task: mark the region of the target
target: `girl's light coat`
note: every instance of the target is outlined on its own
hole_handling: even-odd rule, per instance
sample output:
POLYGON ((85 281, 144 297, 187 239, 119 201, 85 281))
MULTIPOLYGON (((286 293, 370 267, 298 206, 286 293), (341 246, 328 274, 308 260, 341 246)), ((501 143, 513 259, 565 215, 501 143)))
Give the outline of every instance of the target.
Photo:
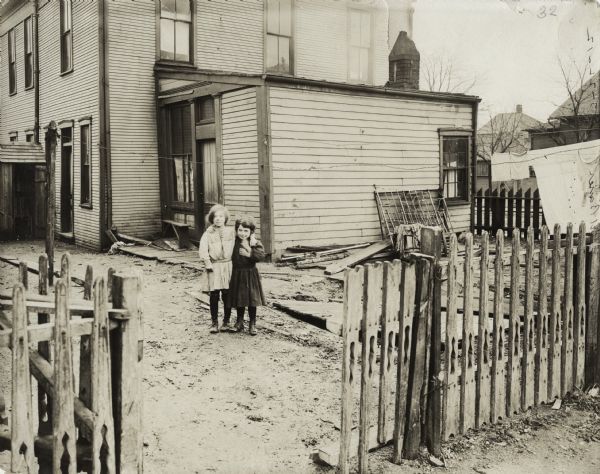
POLYGON ((200 239, 199 250, 199 255, 205 264, 207 270, 212 268, 212 271, 205 271, 201 276, 200 283, 201 291, 207 292, 222 289, 228 289, 232 271, 232 265, 231 258, 235 241, 235 230, 231 227, 216 227, 212 224, 204 233, 200 239))

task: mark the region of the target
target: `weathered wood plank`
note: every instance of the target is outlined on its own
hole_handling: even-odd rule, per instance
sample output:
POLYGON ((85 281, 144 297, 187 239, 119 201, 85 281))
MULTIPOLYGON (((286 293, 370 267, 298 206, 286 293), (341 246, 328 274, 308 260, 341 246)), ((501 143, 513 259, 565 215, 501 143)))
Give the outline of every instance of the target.
POLYGON ((377 344, 377 335, 379 327, 379 314, 382 294, 381 290, 383 279, 383 266, 380 261, 374 264, 366 264, 365 269, 363 295, 363 315, 361 327, 362 340, 361 363, 361 381, 359 427, 359 446, 358 457, 360 473, 368 473, 368 438, 371 421, 371 387, 373 383, 375 368, 375 355, 377 344))
POLYGON ((585 243, 586 225, 582 222, 579 228, 579 241, 577 251, 577 261, 575 282, 575 308, 573 330, 573 349, 574 347, 573 362, 574 386, 584 388, 585 370, 585 362, 586 314, 585 276, 586 268, 586 247, 585 243))
POLYGON ((562 309, 561 334, 561 341, 562 343, 560 365, 561 374, 560 381, 560 397, 572 391, 573 383, 573 319, 574 315, 573 298, 573 226, 570 222, 567 227, 567 245, 565 249, 565 263, 564 292, 562 309))
MULTIPOLYGON (((560 256, 559 248, 556 244, 553 251, 551 285, 551 308, 548 327, 549 329, 549 336, 548 357, 549 361, 548 384, 548 401, 560 396, 560 386, 561 340, 561 330, 560 326, 561 320, 561 294, 560 283, 561 279, 560 256)), ((554 238, 559 240, 561 232, 559 223, 554 226, 554 238)))
POLYGON ((108 319, 106 286, 103 278, 98 278, 94 283, 94 316, 90 352, 90 363, 91 408, 96 416, 92 438, 93 473, 102 474, 115 474, 115 448, 112 400, 110 352, 109 341, 109 332, 110 328, 108 319))
POLYGON ((535 380, 535 362, 534 329, 535 331, 533 305, 534 300, 533 296, 535 291, 534 286, 534 227, 529 227, 527 231, 525 281, 525 302, 522 339, 521 399, 520 404, 522 410, 526 410, 530 407, 534 405, 534 384, 531 382, 535 380))
POLYGON ((344 286, 344 304, 342 329, 343 349, 341 415, 339 460, 340 472, 346 474, 350 472, 349 460, 352 455, 350 448, 351 434, 352 430, 353 398, 354 389, 357 378, 357 373, 359 334, 362 316, 362 300, 364 277, 364 269, 361 265, 354 268, 346 270, 344 286))
POLYGON ((447 440, 450 436, 459 434, 460 394, 458 363, 459 364, 458 344, 460 337, 458 333, 458 289, 457 240, 455 234, 450 234, 449 257, 447 269, 447 299, 445 351, 446 364, 444 378, 444 382, 446 389, 443 405, 444 420, 442 428, 443 439, 447 440))
POLYGON ((390 408, 392 394, 390 389, 393 385, 394 356, 398 349, 395 345, 398 338, 399 325, 398 327, 400 304, 400 286, 402 266, 399 259, 392 262, 385 262, 383 266, 383 298, 381 324, 380 365, 378 428, 378 441, 383 444, 387 437, 388 427, 393 416, 393 404, 390 408))
POLYGON ((598 337, 600 332, 600 242, 594 242, 591 246, 586 265, 586 305, 587 309, 586 322, 586 340, 585 344, 586 348, 585 359, 585 385, 591 385, 595 383, 600 383, 600 354, 598 337))
POLYGON ((515 229, 513 233, 511 263, 510 298, 510 312, 508 338, 507 390, 507 415, 510 416, 520 410, 521 404, 521 356, 520 323, 519 308, 520 304, 519 295, 520 273, 520 231, 515 229))
POLYGON ((414 262, 402 261, 402 267, 399 324, 398 329, 399 338, 398 345, 398 358, 396 384, 395 413, 393 444, 393 462, 399 464, 403 457, 403 451, 405 436, 407 413, 408 381, 411 362, 412 344, 412 332, 414 315, 416 288, 416 266, 414 262))
POLYGON ((434 268, 434 278, 431 313, 431 352, 429 372, 429 377, 430 383, 428 387, 427 422, 427 445, 430 453, 439 458, 442 454, 441 450, 442 432, 442 403, 443 379, 441 371, 442 329, 442 314, 441 310, 442 296, 443 267, 437 262, 434 268))
POLYGON ((494 277, 495 288, 494 303, 493 346, 492 356, 491 403, 491 413, 490 417, 492 424, 507 415, 506 408, 506 400, 507 396, 506 387, 506 373, 504 352, 505 338, 504 303, 504 289, 505 289, 503 268, 504 238, 503 230, 497 230, 496 241, 496 255, 494 277))
MULTIPOLYGON (((90 338, 87 334, 80 337, 79 388, 79 399, 89 408, 91 408, 91 357, 90 338)), ((86 300, 91 300, 92 296, 93 274, 93 267, 89 264, 86 268, 83 297, 86 300)), ((79 425, 79 436, 90 442, 92 433, 88 432, 79 425)))
POLYGON ((534 389, 534 404, 537 405, 547 400, 548 394, 548 375, 549 371, 548 358, 548 346, 549 342, 548 331, 549 324, 548 305, 548 287, 547 283, 548 265, 548 229, 543 225, 540 240, 539 265, 538 288, 538 306, 536 330, 535 374, 534 389))
POLYGON ((357 264, 382 251, 391 246, 391 242, 388 240, 383 240, 373 244, 368 247, 359 250, 353 253, 349 256, 334 263, 325 269, 325 274, 330 275, 341 272, 348 267, 357 264))
MULTIPOLYGON (((49 395, 45 392, 41 386, 38 386, 38 435, 42 436, 51 434, 52 430, 52 402, 49 395)), ((48 258, 46 254, 42 254, 39 258, 38 263, 39 274, 38 291, 40 295, 45 296, 48 294, 48 258)), ((46 340, 38 342, 38 351, 41 357, 45 358, 49 363, 51 360, 50 345, 49 341, 53 339, 53 335, 51 333, 46 340)), ((38 325, 48 324, 50 320, 48 313, 38 313, 38 325)), ((50 473, 52 466, 48 466, 47 471, 50 473)))
POLYGON ((474 281, 473 250, 473 237, 471 233, 468 233, 465 238, 465 251, 464 272, 463 293, 464 291, 463 306, 462 345, 460 397, 460 416, 459 429, 460 433, 464 433, 469 429, 475 426, 475 369, 474 365, 475 359, 475 337, 473 325, 473 308, 474 290, 473 285, 474 281))
POLYGON ((29 368, 29 345, 27 329, 28 323, 28 315, 26 310, 24 294, 25 288, 23 284, 17 284, 13 290, 14 306, 13 310, 12 357, 12 393, 11 434, 11 471, 15 473, 35 473, 33 419, 30 375, 29 368))
MULTIPOLYGON (((61 472, 71 474, 76 474, 76 433, 74 417, 73 369, 72 360, 72 344, 69 320, 69 314, 68 265, 66 270, 63 274, 65 281, 61 278, 55 286, 56 304, 56 315, 55 322, 56 328, 54 342, 55 346, 54 380, 55 386, 53 401, 53 464, 56 468, 60 466, 61 472)), ((61 265, 61 272, 66 268, 61 265)), ((63 262, 67 259, 63 255, 63 262)))
POLYGON ((478 332, 477 355, 476 392, 475 391, 476 405, 476 415, 475 426, 478 430, 483 424, 490 424, 490 415, 491 405, 490 400, 491 388, 490 343, 490 333, 488 327, 488 315, 489 283, 488 279, 489 253, 489 236, 487 231, 483 231, 481 239, 481 248, 479 294, 479 319, 478 332))

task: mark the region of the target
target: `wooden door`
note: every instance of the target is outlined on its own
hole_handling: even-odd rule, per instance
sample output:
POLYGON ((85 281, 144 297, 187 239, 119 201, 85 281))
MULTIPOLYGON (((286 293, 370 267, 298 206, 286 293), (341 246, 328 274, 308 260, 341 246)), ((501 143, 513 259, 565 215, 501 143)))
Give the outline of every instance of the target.
POLYGON ((72 147, 70 142, 66 143, 63 142, 61 148, 61 171, 60 205, 61 227, 61 232, 65 233, 69 233, 73 231, 73 198, 72 183, 73 179, 72 172, 72 147))
POLYGON ((45 238, 46 220, 46 202, 47 198, 46 185, 46 169, 44 165, 35 165, 34 190, 34 199, 35 203, 34 220, 34 238, 45 238))
POLYGON ((0 237, 5 238, 9 238, 13 236, 14 230, 13 207, 13 165, 8 163, 0 163, 0 237))

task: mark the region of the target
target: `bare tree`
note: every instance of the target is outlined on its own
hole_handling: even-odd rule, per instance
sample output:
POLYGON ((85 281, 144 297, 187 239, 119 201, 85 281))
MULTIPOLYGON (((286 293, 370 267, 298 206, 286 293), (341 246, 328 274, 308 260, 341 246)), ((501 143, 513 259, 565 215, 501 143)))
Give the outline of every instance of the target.
POLYGON ((469 93, 477 83, 477 79, 476 75, 467 73, 457 60, 444 51, 427 56, 422 56, 421 66, 422 76, 424 82, 424 86, 427 90, 437 92, 462 93, 469 93))
POLYGON ((538 122, 531 123, 529 120, 524 124, 523 113, 501 113, 492 117, 490 113, 490 121, 477 133, 478 150, 478 154, 484 158, 489 160, 494 153, 498 153, 513 152, 519 154, 525 152, 529 147, 528 136, 524 129, 538 122))

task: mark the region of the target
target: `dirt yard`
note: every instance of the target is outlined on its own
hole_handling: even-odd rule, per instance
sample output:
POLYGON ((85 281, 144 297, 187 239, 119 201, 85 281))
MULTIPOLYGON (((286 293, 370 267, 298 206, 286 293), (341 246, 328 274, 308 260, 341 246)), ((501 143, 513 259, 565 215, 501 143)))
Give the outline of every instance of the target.
MULTIPOLYGON (((246 333, 209 335, 209 314, 188 292, 197 291, 197 271, 129 256, 96 254, 59 243, 56 250, 58 259, 65 251, 71 252, 73 264, 72 275, 82 277, 87 263, 104 275, 109 267, 126 272, 137 270, 144 276, 144 405, 145 473, 242 472, 333 472, 330 467, 316 465, 310 458, 316 448, 330 443, 338 438, 341 361, 341 342, 339 337, 269 308, 260 308, 258 320, 259 336, 251 337, 246 333)), ((508 423, 454 441, 444 447, 446 471, 489 473, 600 472, 600 403, 598 398, 583 397, 554 412, 545 407, 534 414, 525 414, 508 423)), ((268 297, 281 299, 300 292, 319 301, 339 300, 342 296, 341 283, 324 279, 319 272, 306 271, 289 278, 263 276, 268 297)), ((401 467, 391 464, 389 447, 371 454, 372 472, 427 472, 435 470, 426 460, 407 463, 401 467)), ((0 254, 35 261, 43 249, 43 242, 17 242, 0 244, 0 254)), ((10 399, 10 360, 8 350, 0 352, 0 386, 6 398, 10 399)), ((17 280, 17 268, 0 262, 0 288, 7 289, 17 280)), ((0 468, 7 469, 9 456, 0 453, 0 468)))

